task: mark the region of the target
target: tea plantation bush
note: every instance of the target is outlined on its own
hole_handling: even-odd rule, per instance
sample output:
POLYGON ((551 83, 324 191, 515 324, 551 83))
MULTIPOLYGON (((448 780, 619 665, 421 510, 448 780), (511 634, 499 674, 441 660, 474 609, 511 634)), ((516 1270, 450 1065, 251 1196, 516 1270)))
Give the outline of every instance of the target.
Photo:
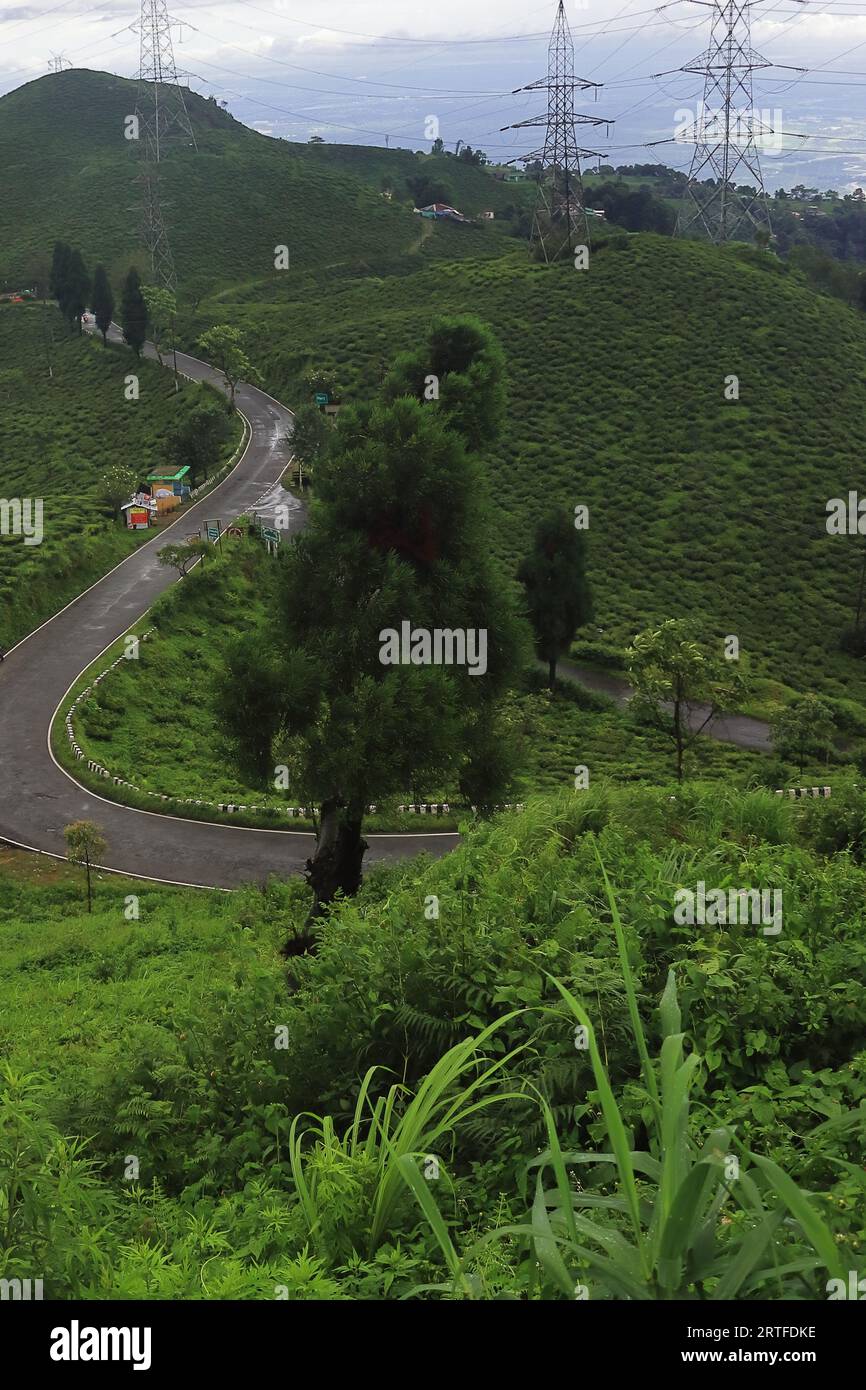
POLYGON ((597 620, 580 638, 622 650, 639 629, 677 615, 694 619, 710 641, 736 633, 758 676, 861 703, 866 699, 862 661, 838 650, 841 633, 851 623, 857 590, 857 537, 827 535, 825 503, 855 487, 859 468, 856 424, 866 407, 866 321, 860 312, 816 293, 768 256, 744 259, 738 252, 647 234, 627 235, 625 250, 600 249, 587 271, 531 264, 523 247, 512 245, 495 258, 451 259, 376 277, 336 277, 326 285, 328 313, 321 314, 322 285, 310 275, 267 303, 247 304, 245 289, 200 306, 204 319, 228 307, 245 326, 271 391, 291 402, 306 399, 304 379, 311 366, 335 372, 348 402, 366 399, 379 388, 384 364, 424 336, 433 303, 437 313, 472 312, 491 325, 507 355, 509 406, 506 429, 486 460, 498 521, 495 552, 512 575, 536 520, 551 506, 589 505, 589 568, 597 620), (738 377, 738 399, 725 398, 726 377, 738 377))

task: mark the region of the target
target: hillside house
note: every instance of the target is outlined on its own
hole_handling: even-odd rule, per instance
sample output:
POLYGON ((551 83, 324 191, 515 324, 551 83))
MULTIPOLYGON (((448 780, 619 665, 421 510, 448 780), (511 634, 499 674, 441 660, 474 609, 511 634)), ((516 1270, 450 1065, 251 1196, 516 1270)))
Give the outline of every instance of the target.
POLYGON ((470 220, 457 210, 449 205, 437 202, 422 208, 417 208, 413 210, 424 218, 439 220, 450 220, 465 223, 470 220))

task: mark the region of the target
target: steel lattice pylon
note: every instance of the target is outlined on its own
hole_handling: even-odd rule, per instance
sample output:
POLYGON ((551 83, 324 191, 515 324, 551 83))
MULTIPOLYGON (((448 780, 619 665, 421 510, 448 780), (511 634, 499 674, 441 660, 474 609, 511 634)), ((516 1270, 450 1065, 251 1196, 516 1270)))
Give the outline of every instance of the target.
POLYGON ((152 273, 156 283, 174 294, 177 289, 177 279, 173 256, 162 213, 158 165, 145 164, 136 181, 141 189, 141 209, 143 238, 149 253, 152 273))
POLYGON ((731 240, 747 227, 772 232, 756 138, 775 133, 756 116, 753 107, 752 72, 773 65, 751 48, 750 28, 751 0, 713 0, 710 42, 703 56, 684 66, 683 71, 706 76, 701 115, 683 138, 696 142, 689 174, 688 194, 692 207, 678 217, 677 232, 679 236, 698 226, 716 244, 731 240), (708 191, 697 188, 699 180, 715 179, 715 187, 708 191), (736 184, 751 183, 754 192, 739 192, 736 184))
POLYGON ((143 240, 149 251, 152 271, 157 282, 172 292, 176 292, 176 276, 173 257, 163 217, 160 193, 160 166, 167 138, 173 134, 185 136, 196 150, 195 138, 175 63, 167 0, 142 0, 140 18, 137 26, 140 32, 139 87, 135 113, 138 121, 139 149, 142 160, 142 170, 137 180, 142 190, 143 240))
POLYGON ((577 124, 598 126, 610 124, 602 118, 575 113, 574 100, 575 89, 597 91, 600 85, 574 76, 574 47, 562 0, 560 0, 548 50, 548 76, 517 91, 547 90, 547 114, 516 123, 503 129, 545 127, 545 139, 543 148, 508 162, 528 164, 537 160, 541 165, 531 239, 540 245, 546 262, 572 255, 576 244, 589 244, 589 228, 585 209, 580 157, 597 154, 578 145, 575 128, 577 124))
POLYGON ((187 136, 195 149, 196 142, 175 63, 171 31, 172 21, 167 12, 167 0, 142 0, 139 25, 140 35, 139 94, 136 109, 140 124, 140 134, 149 163, 160 163, 162 141, 174 130, 187 136))

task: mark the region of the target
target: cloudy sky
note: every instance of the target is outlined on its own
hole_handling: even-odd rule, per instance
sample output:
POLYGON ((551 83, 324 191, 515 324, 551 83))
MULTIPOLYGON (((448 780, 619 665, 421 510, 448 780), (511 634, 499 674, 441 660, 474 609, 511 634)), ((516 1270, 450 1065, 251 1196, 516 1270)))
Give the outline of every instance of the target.
MULTIPOLYGON (((544 75, 556 1, 508 0, 354 0, 169 0, 177 65, 195 90, 226 101, 234 116, 266 134, 304 141, 315 133, 330 141, 429 149, 435 120, 446 145, 462 139, 505 161, 534 148, 544 133, 500 129, 544 111, 545 94, 513 92, 544 75)), ((762 158, 768 186, 866 187, 866 0, 758 0, 752 7, 752 45, 771 66, 756 72, 753 108, 773 132, 762 158)), ((609 163, 658 162, 687 169, 692 151, 672 134, 703 97, 703 76, 677 70, 707 50, 712 8, 694 0, 652 6, 648 0, 566 0, 578 75, 603 85, 578 97, 578 110, 611 121, 611 126, 585 127, 580 139, 609 163)), ((0 0, 0 94, 48 72, 54 57, 71 64, 135 77, 138 70, 137 0, 0 0)))

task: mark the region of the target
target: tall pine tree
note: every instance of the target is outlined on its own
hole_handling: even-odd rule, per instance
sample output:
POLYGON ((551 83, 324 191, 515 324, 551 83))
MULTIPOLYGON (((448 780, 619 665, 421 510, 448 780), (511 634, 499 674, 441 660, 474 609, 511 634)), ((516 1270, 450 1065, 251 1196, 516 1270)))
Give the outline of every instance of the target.
POLYGON ((592 616, 592 598, 586 574, 586 549, 584 533, 575 529, 572 518, 564 512, 554 512, 545 517, 537 527, 532 550, 519 567, 518 578, 525 590, 528 614, 534 632, 537 656, 548 665, 549 689, 555 689, 557 661, 568 649, 576 633, 592 616))
POLYGON ((100 264, 95 268, 91 304, 97 326, 103 337, 104 344, 107 343, 107 333, 112 321, 115 306, 112 290, 105 267, 100 264))
POLYGON ((69 256, 67 270, 65 315, 71 325, 76 322, 80 334, 82 317, 86 310, 90 294, 91 282, 81 252, 76 249, 72 249, 69 256))
MULTIPOLYGON (((245 639, 232 651, 220 692, 223 725, 246 760, 273 775, 276 752, 293 767, 295 793, 319 806, 316 851, 308 866, 315 918, 339 891, 350 896, 359 888, 365 844, 361 831, 367 806, 404 795, 416 783, 457 786, 487 809, 507 794, 511 774, 499 703, 523 660, 523 625, 489 558, 492 516, 482 470, 444 410, 405 396, 343 413, 327 456, 320 462, 309 527, 284 551, 281 600, 274 615, 272 640, 245 639), (443 633, 439 654, 422 636, 443 633), (414 633, 411 652, 402 634, 414 633), (453 656, 444 655, 446 637, 453 656)), ((487 334, 478 351, 495 348, 487 334)))
POLYGON ((146 340, 147 326, 147 308, 142 292, 140 275, 135 267, 131 267, 124 282, 121 305, 121 312, 124 341, 135 350, 136 356, 140 357, 142 348, 146 340))
POLYGON ((65 242, 56 242, 53 251, 52 265, 49 282, 49 293, 56 301, 61 312, 66 318, 66 309, 69 298, 69 265, 71 254, 71 248, 65 242))

